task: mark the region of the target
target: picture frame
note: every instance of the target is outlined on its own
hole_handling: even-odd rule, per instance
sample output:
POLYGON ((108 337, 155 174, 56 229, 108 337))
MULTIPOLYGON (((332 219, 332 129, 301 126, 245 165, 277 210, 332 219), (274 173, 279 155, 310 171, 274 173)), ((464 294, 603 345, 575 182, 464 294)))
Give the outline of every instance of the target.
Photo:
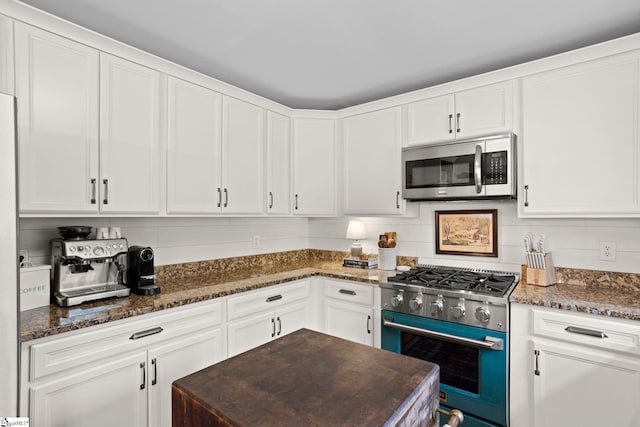
POLYGON ((457 210, 435 211, 435 254, 441 254, 492 257, 498 257, 497 222, 497 209, 484 209, 482 210, 457 210))

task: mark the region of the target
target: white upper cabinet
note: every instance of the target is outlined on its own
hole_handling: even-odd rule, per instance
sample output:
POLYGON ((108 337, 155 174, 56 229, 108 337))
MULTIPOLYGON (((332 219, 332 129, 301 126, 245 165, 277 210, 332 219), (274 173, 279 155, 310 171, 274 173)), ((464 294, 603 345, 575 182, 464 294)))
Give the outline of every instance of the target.
POLYGON ((449 141, 510 131, 512 127, 513 117, 513 84, 511 80, 455 93, 427 99, 407 104, 407 133, 405 145, 410 146, 449 141))
POLYGON ((290 120, 288 117, 269 111, 267 115, 267 208, 267 214, 288 215, 291 211, 290 195, 291 179, 291 154, 290 120))
POLYGON ((219 213, 221 208, 218 191, 221 187, 221 114, 222 95, 213 91, 176 78, 169 78, 168 85, 168 142, 167 165, 167 214, 202 214, 219 213))
POLYGON ((639 94, 638 55, 626 54, 566 67, 528 77, 522 79, 522 104, 523 126, 521 138, 524 147, 521 155, 523 166, 523 176, 519 200, 520 215, 527 216, 636 216, 640 213, 638 183, 638 100, 639 94))
POLYGON ((223 212, 233 214, 263 214, 265 209, 264 203, 265 159, 264 153, 265 139, 265 110, 254 105, 232 98, 224 96, 223 101, 222 150, 222 190, 221 199, 223 212))
POLYGON ((161 74, 156 71, 117 57, 100 53, 100 130, 101 212, 151 214, 160 212, 160 154, 163 147, 161 143, 161 74))
POLYGON ((354 215, 381 214, 403 214, 405 202, 401 197, 401 185, 402 115, 400 106, 344 118, 343 123, 344 175, 344 213, 354 215))
POLYGON ((15 44, 16 88, 18 115, 20 213, 52 212, 83 213, 93 214, 98 212, 97 196, 99 175, 98 166, 99 56, 97 51, 86 46, 24 24, 15 22, 15 44))
POLYGON ((329 216, 336 215, 336 153, 335 120, 323 118, 293 118, 293 168, 294 214, 304 216, 329 216))

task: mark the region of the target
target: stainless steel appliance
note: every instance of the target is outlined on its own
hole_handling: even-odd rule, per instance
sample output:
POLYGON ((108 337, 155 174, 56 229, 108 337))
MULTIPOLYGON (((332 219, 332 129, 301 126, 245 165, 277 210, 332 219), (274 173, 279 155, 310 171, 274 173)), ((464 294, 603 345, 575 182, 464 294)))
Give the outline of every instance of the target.
POLYGON ((152 295, 160 293, 160 287, 154 284, 155 275, 154 274, 154 253, 152 248, 140 246, 133 246, 129 248, 127 260, 128 267, 127 272, 127 284, 135 294, 146 295, 152 295))
POLYGON ((402 152, 403 198, 410 200, 460 200, 482 198, 516 198, 516 139, 514 134, 506 134, 455 142, 403 148, 402 152))
POLYGON ((112 239, 87 239, 79 234, 66 234, 62 227, 60 232, 68 237, 51 240, 52 273, 52 300, 62 307, 77 305, 85 302, 112 297, 121 297, 130 295, 130 289, 122 284, 124 271, 126 267, 125 260, 128 249, 126 238, 112 239))
POLYGON ((509 308, 508 297, 518 282, 519 276, 512 273, 420 265, 414 269, 389 278, 387 283, 380 283, 382 302, 382 348, 435 363, 440 366, 441 384, 440 391, 441 407, 447 409, 456 408, 465 413, 465 426, 506 426, 508 418, 508 352, 509 308))

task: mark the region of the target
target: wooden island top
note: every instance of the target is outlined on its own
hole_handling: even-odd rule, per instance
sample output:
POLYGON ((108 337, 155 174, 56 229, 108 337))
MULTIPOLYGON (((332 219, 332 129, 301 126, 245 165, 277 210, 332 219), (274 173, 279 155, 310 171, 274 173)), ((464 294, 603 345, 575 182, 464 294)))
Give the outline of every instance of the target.
POLYGON ((228 426, 342 426, 411 425, 438 426, 439 367, 435 364, 352 342, 306 329, 302 329, 293 333, 177 380, 172 384, 172 403, 173 427, 228 426))

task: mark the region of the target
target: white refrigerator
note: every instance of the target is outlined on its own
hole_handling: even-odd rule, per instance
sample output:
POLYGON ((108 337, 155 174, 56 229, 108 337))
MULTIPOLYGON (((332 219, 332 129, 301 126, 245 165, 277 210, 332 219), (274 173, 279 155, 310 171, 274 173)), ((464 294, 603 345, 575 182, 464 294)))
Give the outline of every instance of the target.
POLYGON ((18 239, 17 198, 15 110, 15 97, 0 93, 0 417, 18 417, 18 394, 19 308, 18 303, 19 281, 18 258, 19 260, 18 239))

